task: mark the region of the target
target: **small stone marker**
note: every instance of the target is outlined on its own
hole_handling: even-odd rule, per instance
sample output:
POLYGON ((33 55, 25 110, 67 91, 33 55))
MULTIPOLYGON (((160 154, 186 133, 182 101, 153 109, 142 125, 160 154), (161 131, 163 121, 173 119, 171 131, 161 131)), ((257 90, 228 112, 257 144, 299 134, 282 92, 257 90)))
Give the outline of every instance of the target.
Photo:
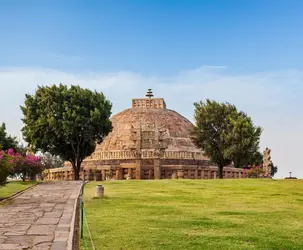
POLYGON ((96 196, 99 197, 103 197, 104 195, 104 187, 100 184, 101 185, 97 185, 96 190, 96 196))
POLYGON ((172 175, 172 179, 177 179, 178 177, 177 178, 177 173, 174 171, 172 175))

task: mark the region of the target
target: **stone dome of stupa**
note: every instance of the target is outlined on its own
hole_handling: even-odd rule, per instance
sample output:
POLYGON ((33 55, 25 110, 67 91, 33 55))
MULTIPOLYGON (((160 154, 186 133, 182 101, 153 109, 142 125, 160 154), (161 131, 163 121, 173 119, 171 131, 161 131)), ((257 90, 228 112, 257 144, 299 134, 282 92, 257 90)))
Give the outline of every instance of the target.
POLYGON ((166 140, 167 144, 166 150, 173 151, 177 151, 200 152, 200 150, 195 147, 190 138, 190 134, 193 127, 192 123, 184 117, 175 111, 164 108, 134 107, 133 108, 127 109, 115 115, 111 119, 113 127, 112 132, 108 135, 100 145, 97 145, 96 151, 126 150, 130 148, 133 143, 131 139, 131 134, 134 129, 159 129, 166 140))
POLYGON ((132 108, 127 109, 111 117, 113 129, 111 133, 106 137, 102 143, 96 146, 95 154, 88 158, 93 159, 100 158, 100 155, 111 155, 107 152, 112 152, 112 155, 117 155, 117 152, 128 151, 141 149, 144 151, 151 151, 162 147, 168 155, 171 151, 171 156, 177 152, 181 152, 187 155, 183 157, 195 158, 193 154, 198 155, 200 160, 204 159, 200 149, 196 148, 190 138, 190 134, 193 128, 193 124, 187 119, 175 111, 166 108, 166 104, 163 98, 154 98, 151 90, 149 89, 146 95, 146 98, 134 98, 132 101, 132 108))

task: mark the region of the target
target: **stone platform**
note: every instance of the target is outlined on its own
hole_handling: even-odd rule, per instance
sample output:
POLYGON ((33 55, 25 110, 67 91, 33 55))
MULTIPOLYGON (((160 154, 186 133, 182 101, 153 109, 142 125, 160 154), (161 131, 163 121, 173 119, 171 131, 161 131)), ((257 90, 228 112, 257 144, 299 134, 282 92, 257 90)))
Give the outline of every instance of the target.
POLYGON ((81 188, 82 181, 75 181, 71 182, 58 182, 42 183, 27 191, 10 201, 0 205, 0 249, 33 249, 46 250, 50 249, 61 250, 71 248, 73 230, 74 232, 73 223, 75 205, 81 188))

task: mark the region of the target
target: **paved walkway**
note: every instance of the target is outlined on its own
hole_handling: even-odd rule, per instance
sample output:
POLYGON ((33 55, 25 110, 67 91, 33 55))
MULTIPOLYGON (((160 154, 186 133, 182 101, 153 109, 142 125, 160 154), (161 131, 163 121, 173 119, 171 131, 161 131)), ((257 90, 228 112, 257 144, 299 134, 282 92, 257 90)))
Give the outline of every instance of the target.
POLYGON ((74 210, 74 206, 80 190, 81 182, 53 182, 40 184, 5 204, 0 204, 0 249, 35 249, 44 250, 49 249, 60 250, 67 249, 67 245, 70 237, 70 231, 74 210))

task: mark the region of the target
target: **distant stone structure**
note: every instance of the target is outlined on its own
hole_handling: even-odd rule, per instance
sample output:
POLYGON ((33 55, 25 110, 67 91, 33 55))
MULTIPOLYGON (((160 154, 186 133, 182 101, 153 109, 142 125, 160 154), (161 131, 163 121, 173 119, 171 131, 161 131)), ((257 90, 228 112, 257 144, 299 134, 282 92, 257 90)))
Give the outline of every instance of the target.
MULTIPOLYGON (((81 173, 82 178, 87 175, 90 170, 101 172, 101 176, 102 180, 109 179, 115 179, 119 180, 128 179, 169 179, 174 178, 205 179, 212 179, 217 178, 218 169, 203 154, 193 143, 190 136, 193 126, 191 122, 176 112, 166 108, 166 104, 164 98, 154 98, 151 89, 149 89, 145 98, 134 98, 132 101, 132 108, 123 111, 113 116, 111 119, 113 126, 113 130, 104 140, 101 144, 96 146, 95 152, 82 163, 83 169, 81 173)), ((73 175, 71 165, 67 162, 64 168, 58 169, 50 169, 49 174, 47 178, 52 180, 61 179, 72 179, 73 175)), ((224 178, 243 178, 243 169, 235 168, 231 166, 224 167, 224 178)))
POLYGON ((35 155, 33 151, 32 150, 31 146, 29 146, 28 148, 27 146, 26 155, 35 155))
POLYGON ((292 172, 288 172, 290 173, 290 176, 288 177, 283 178, 285 179, 296 179, 298 178, 294 177, 291 176, 292 172))
POLYGON ((270 149, 266 147, 266 148, 263 153, 263 166, 264 170, 265 174, 264 172, 264 177, 270 178, 271 176, 271 165, 270 167, 271 161, 271 149, 270 149))

